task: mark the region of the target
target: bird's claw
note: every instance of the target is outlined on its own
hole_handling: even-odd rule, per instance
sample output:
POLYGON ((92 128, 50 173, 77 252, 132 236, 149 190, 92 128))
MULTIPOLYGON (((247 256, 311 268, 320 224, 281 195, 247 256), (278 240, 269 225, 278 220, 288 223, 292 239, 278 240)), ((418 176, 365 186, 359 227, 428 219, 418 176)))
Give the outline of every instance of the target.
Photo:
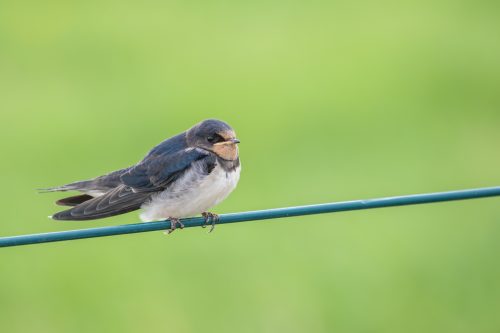
POLYGON ((203 222, 202 228, 205 228, 208 224, 209 220, 211 223, 211 227, 209 231, 209 233, 213 231, 215 227, 216 222, 220 221, 219 220, 219 216, 217 214, 209 212, 203 212, 202 215, 204 219, 204 224, 203 222))
POLYGON ((171 223, 171 228, 167 230, 167 234, 171 234, 172 232, 176 230, 177 226, 178 225, 180 229, 182 229, 184 228, 184 224, 181 222, 179 218, 174 218, 170 217, 169 219, 171 223))

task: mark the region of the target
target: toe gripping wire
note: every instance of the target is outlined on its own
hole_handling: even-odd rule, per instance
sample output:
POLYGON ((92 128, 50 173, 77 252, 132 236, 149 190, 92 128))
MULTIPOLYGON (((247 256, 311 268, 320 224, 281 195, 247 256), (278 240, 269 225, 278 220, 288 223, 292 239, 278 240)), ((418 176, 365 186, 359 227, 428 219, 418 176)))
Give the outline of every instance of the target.
POLYGON ((210 221, 211 226, 209 230, 209 234, 210 233, 214 230, 215 226, 215 225, 219 220, 219 215, 214 213, 208 212, 203 212, 202 215, 204 219, 204 224, 203 222, 202 228, 206 228, 206 227, 210 221))

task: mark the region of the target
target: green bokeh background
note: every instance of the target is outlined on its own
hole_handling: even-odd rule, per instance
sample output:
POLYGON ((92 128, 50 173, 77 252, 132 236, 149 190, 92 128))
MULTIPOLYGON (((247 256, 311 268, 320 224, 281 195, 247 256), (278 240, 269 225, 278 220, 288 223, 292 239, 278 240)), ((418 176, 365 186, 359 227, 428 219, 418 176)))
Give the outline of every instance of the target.
MULTIPOLYGON (((221 213, 364 198, 500 185, 500 8, 496 1, 113 1, 0 1, 0 179, 2 183, 0 232, 3 236, 138 222, 136 212, 100 221, 78 222, 54 222, 45 217, 57 210, 53 203, 59 194, 37 194, 33 189, 93 177, 137 162, 150 147, 206 118, 220 118, 232 124, 241 140, 242 178, 236 191, 214 211, 221 213)), ((500 200, 491 199, 333 214, 219 226, 212 235, 199 228, 179 231, 168 237, 159 232, 4 249, 0 250, 0 320, 2 332, 496 332, 500 331, 500 200)))

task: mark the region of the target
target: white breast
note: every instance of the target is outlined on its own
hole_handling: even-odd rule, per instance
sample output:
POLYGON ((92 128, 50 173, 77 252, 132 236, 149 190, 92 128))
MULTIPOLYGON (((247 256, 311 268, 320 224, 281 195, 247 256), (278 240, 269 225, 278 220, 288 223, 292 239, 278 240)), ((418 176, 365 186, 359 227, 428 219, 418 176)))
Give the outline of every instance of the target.
POLYGON ((140 216, 143 221, 147 221, 162 220, 171 217, 180 218, 193 216, 206 211, 219 203, 227 197, 234 189, 239 181, 240 173, 240 167, 230 172, 226 172, 218 163, 209 175, 204 175, 202 169, 201 163, 194 163, 191 169, 181 178, 164 191, 156 195, 147 203, 142 206, 143 212, 140 216))

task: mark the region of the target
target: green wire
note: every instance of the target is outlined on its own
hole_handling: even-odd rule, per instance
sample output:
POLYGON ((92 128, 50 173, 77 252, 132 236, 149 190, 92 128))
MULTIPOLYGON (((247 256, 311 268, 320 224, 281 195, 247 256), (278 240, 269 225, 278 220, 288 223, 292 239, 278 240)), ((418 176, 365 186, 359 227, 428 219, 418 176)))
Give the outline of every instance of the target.
MULTIPOLYGON (((456 191, 412 195, 351 201, 292 207, 226 214, 220 215, 217 224, 221 224, 279 218, 346 211, 379 208, 460 200, 500 196, 500 187, 491 187, 456 191)), ((52 242, 117 235, 170 229, 171 223, 167 221, 150 222, 124 225, 46 233, 5 237, 0 238, 0 247, 5 247, 52 242)), ((186 228, 191 227, 202 226, 206 221, 201 217, 181 219, 186 228)))

